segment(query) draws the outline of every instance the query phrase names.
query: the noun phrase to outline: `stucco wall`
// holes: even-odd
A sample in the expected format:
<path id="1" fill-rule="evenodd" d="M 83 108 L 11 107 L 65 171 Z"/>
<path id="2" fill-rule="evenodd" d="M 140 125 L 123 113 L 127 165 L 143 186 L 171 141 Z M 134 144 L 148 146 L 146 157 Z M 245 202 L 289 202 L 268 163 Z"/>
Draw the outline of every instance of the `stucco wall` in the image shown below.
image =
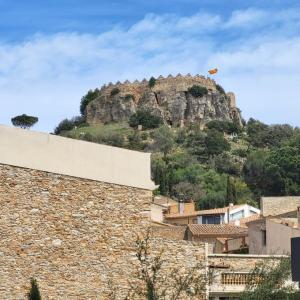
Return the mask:
<path id="1" fill-rule="evenodd" d="M 267 254 L 277 254 L 290 255 L 291 249 L 291 238 L 296 237 L 300 237 L 300 231 L 298 228 L 294 228 L 287 226 L 283 224 L 279 224 L 271 220 L 266 220 L 267 238 Z"/>
<path id="2" fill-rule="evenodd" d="M 55 173 L 122 185 L 136 187 L 144 189 L 154 189 L 154 184 L 151 180 L 150 169 L 150 154 L 103 145 L 76 140 L 38 132 L 4 126 L 0 126 L 0 163 L 45 171 Z"/>

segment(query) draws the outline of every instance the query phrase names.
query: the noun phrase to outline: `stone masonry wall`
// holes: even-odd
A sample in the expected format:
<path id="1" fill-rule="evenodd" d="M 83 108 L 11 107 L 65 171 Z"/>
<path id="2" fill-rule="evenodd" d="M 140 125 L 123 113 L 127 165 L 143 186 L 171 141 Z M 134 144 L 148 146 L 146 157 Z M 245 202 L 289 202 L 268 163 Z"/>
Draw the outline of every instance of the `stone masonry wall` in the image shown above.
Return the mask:
<path id="1" fill-rule="evenodd" d="M 263 197 L 262 196 L 260 205 L 263 216 L 273 216 L 286 213 L 288 212 L 297 210 L 297 207 L 300 206 L 300 196 L 284 196 L 282 197 Z"/>
<path id="2" fill-rule="evenodd" d="M 149 227 L 149 221 L 145 216 L 152 198 L 152 192 L 135 188 L 82 179 L 4 165 L 0 165 L 0 204 L 1 208 L 0 223 L 0 299 L 25 299 L 25 295 L 28 290 L 30 277 L 36 278 L 40 287 L 43 299 L 111 299 L 108 295 L 112 285 L 117 287 L 118 294 L 116 299 L 122 299 L 128 286 L 128 279 L 132 277 L 136 260 L 134 246 L 137 234 Z M 196 246 L 184 241 L 174 241 L 167 243 L 165 239 L 157 238 L 156 247 L 169 244 L 170 255 L 166 266 L 179 265 L 183 267 L 197 262 L 197 258 L 203 257 L 203 246 Z M 184 259 L 189 256 L 189 260 Z"/>

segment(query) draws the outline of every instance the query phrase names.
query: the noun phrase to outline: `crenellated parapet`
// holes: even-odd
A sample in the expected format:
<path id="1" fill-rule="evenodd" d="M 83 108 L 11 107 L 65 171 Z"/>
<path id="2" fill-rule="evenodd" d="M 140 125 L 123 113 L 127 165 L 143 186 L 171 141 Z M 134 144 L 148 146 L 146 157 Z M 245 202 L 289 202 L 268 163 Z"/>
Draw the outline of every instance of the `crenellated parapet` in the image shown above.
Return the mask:
<path id="1" fill-rule="evenodd" d="M 174 86 L 179 91 L 185 91 L 193 85 L 200 85 L 205 87 L 210 90 L 215 91 L 216 89 L 216 84 L 214 80 L 208 77 L 197 74 L 193 76 L 189 73 L 185 75 L 179 73 L 176 75 L 172 75 L 170 74 L 166 77 L 161 75 L 156 78 L 156 85 L 151 89 L 156 90 L 163 89 Z M 149 83 L 149 79 L 144 79 L 142 80 L 137 80 L 132 81 L 126 80 L 123 82 L 118 81 L 115 83 L 109 82 L 108 84 L 104 84 L 101 88 L 101 92 L 109 94 L 111 90 L 117 88 L 121 90 L 121 91 L 126 90 L 133 90 L 144 89 L 148 87 Z"/>

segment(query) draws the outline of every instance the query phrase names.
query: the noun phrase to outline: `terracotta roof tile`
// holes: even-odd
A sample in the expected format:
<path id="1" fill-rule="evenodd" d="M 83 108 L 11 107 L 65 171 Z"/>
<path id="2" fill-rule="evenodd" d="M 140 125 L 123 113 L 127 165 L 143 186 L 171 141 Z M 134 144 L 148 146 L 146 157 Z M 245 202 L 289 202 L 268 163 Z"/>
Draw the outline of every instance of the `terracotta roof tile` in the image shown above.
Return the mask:
<path id="1" fill-rule="evenodd" d="M 192 224 L 188 226 L 188 227 L 191 233 L 195 236 L 201 236 L 206 237 L 210 236 L 215 237 L 225 237 L 242 236 L 246 236 L 247 234 L 247 229 L 236 226 L 229 224 L 215 224 L 217 225 L 209 224 Z"/>

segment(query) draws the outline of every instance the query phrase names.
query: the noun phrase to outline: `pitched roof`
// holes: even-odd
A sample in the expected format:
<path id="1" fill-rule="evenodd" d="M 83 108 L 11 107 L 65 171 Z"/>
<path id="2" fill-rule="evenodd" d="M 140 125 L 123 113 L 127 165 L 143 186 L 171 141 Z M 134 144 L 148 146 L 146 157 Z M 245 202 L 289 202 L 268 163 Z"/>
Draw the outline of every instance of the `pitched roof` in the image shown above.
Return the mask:
<path id="1" fill-rule="evenodd" d="M 229 224 L 215 224 L 217 225 L 211 224 L 192 224 L 188 226 L 188 227 L 192 235 L 200 237 L 219 237 L 246 236 L 247 234 L 247 229 L 236 226 Z"/>
<path id="2" fill-rule="evenodd" d="M 245 204 L 240 204 L 242 205 L 237 205 L 229 206 L 221 208 L 217 208 L 206 210 L 202 210 L 196 211 L 189 213 L 179 214 L 181 213 L 171 214 L 167 214 L 164 216 L 168 219 L 177 218 L 183 218 L 197 216 L 209 215 L 218 214 L 224 214 L 226 213 L 228 209 L 232 210 L 239 207 L 243 206 Z"/>

